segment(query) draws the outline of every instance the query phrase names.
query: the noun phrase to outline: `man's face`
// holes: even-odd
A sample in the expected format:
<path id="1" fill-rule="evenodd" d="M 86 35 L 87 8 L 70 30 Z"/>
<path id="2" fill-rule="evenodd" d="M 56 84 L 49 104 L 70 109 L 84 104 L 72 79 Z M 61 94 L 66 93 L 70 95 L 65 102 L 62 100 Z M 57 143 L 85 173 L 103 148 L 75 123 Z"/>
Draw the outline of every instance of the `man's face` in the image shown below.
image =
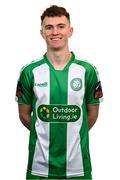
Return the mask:
<path id="1" fill-rule="evenodd" d="M 43 21 L 42 26 L 41 34 L 42 36 L 45 40 L 47 44 L 47 47 L 51 49 L 62 49 L 68 46 L 68 38 L 71 37 L 73 30 L 74 29 L 70 27 L 70 24 L 68 20 L 65 16 L 57 17 L 58 16 L 54 17 L 50 17 L 46 16 Z"/>

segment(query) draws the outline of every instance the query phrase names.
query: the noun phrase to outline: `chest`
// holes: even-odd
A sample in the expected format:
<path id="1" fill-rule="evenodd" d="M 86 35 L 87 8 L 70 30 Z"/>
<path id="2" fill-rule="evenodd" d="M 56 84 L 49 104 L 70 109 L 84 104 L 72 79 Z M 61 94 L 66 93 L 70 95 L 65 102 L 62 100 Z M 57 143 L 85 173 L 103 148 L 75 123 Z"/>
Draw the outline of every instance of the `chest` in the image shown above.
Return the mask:
<path id="1" fill-rule="evenodd" d="M 72 65 L 69 69 L 65 71 L 63 70 L 51 70 L 48 66 L 40 67 L 33 72 L 34 74 L 34 88 L 33 88 L 35 96 L 39 104 L 73 104 L 80 105 L 82 102 L 84 97 L 85 85 L 85 74 L 84 69 L 83 69 L 79 66 Z"/>

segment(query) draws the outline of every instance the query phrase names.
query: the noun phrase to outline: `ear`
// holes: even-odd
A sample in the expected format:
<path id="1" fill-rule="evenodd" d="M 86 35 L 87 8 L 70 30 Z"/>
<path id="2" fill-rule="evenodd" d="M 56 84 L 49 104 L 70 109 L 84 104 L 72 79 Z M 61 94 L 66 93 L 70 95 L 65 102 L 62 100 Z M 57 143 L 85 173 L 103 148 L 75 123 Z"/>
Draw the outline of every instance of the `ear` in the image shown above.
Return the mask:
<path id="1" fill-rule="evenodd" d="M 71 37 L 73 33 L 73 27 L 70 27 L 68 35 L 68 37 Z"/>
<path id="2" fill-rule="evenodd" d="M 44 38 L 43 30 L 41 28 L 40 33 L 43 38 Z"/>

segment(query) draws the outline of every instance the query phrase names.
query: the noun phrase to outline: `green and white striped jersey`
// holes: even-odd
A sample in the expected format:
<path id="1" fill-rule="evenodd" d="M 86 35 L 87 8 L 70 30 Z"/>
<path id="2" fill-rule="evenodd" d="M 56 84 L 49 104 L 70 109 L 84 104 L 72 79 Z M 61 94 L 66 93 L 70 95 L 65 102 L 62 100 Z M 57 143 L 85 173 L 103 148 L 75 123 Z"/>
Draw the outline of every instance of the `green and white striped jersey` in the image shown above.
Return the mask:
<path id="1" fill-rule="evenodd" d="M 89 150 L 88 124 L 87 119 L 87 113 L 86 104 L 98 104 L 102 99 L 102 92 L 99 78 L 98 73 L 95 67 L 87 62 L 79 59 L 78 60 L 72 52 L 72 56 L 69 62 L 63 70 L 55 70 L 50 62 L 45 55 L 40 59 L 24 67 L 21 71 L 18 83 L 17 90 L 17 95 L 16 99 L 19 103 L 31 105 L 33 110 L 31 124 L 30 135 L 29 148 L 29 152 L 28 171 L 33 175 L 45 177 L 53 177 L 57 178 L 61 177 L 65 178 L 70 177 L 82 176 L 86 173 L 91 172 L 91 166 Z"/>

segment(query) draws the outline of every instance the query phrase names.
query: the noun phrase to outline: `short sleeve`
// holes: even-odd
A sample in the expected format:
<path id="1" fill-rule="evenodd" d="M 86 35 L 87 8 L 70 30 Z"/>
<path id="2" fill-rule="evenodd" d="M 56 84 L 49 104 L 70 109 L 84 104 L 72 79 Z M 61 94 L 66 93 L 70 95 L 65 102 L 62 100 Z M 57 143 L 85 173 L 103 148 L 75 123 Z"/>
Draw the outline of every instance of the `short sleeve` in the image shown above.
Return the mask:
<path id="1" fill-rule="evenodd" d="M 33 94 L 32 81 L 32 73 L 27 70 L 27 68 L 26 68 L 22 70 L 20 74 L 20 76 L 18 80 L 16 91 L 16 98 L 15 98 L 17 102 L 21 104 L 25 104 L 32 105 Z"/>
<path id="2" fill-rule="evenodd" d="M 103 93 L 101 83 L 99 76 L 99 74 L 97 70 L 94 66 L 90 65 L 90 66 L 86 73 L 86 93 L 85 95 L 86 99 L 86 103 L 89 104 L 100 104 L 98 103 L 102 102 L 103 98 Z"/>

